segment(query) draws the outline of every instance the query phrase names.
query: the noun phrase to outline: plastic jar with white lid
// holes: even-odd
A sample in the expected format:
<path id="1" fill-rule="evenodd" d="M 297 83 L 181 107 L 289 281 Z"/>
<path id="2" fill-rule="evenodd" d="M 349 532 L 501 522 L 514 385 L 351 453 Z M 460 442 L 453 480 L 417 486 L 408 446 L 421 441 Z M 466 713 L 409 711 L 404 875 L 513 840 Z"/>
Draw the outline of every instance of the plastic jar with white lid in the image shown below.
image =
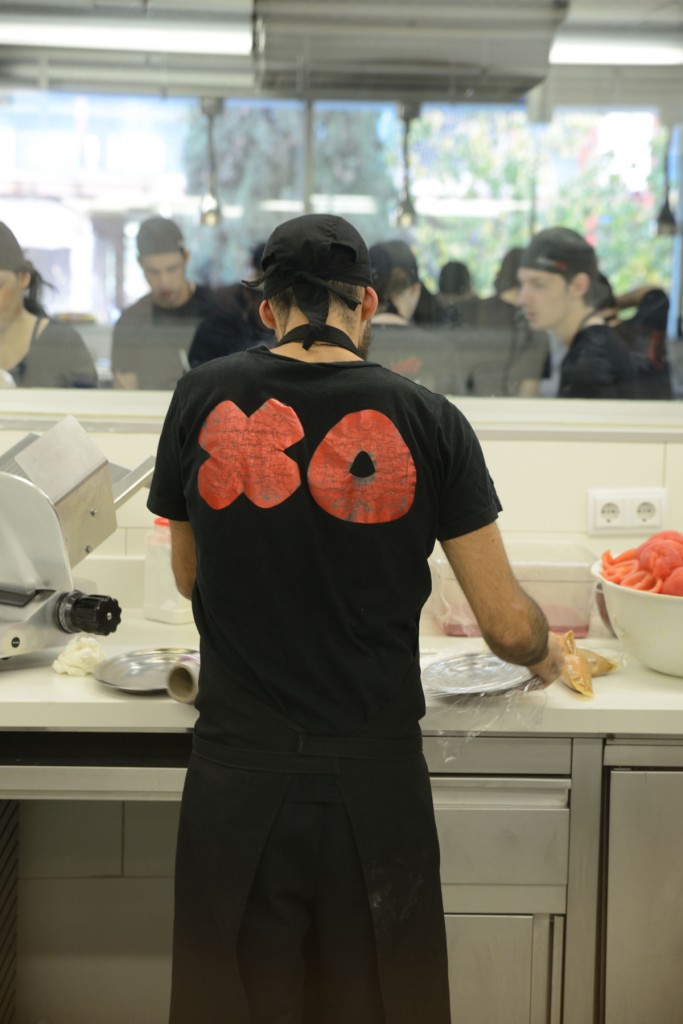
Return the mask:
<path id="1" fill-rule="evenodd" d="M 191 602 L 180 594 L 176 585 L 171 562 L 171 538 L 168 518 L 156 517 L 153 529 L 147 536 L 145 546 L 144 587 L 144 616 L 149 619 L 176 624 L 191 622 L 193 618 Z"/>

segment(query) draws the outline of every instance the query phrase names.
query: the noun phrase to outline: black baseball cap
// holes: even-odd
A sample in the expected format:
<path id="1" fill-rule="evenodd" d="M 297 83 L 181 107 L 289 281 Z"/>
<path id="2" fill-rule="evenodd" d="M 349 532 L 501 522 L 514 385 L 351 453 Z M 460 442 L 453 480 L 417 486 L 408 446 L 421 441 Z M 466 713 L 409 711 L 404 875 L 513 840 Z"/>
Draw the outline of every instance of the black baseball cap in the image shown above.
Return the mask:
<path id="1" fill-rule="evenodd" d="M 360 304 L 357 299 L 329 282 L 340 282 L 367 287 L 373 283 L 369 255 L 363 238 L 354 226 L 343 218 L 325 214 L 308 214 L 290 220 L 278 226 L 267 240 L 261 260 L 262 274 L 257 280 L 242 282 L 249 287 L 258 288 L 262 286 L 265 300 L 293 287 L 298 307 L 305 313 L 312 325 L 319 327 L 325 323 L 329 309 L 329 295 L 331 291 L 353 310 Z"/>
<path id="2" fill-rule="evenodd" d="M 418 268 L 416 258 L 409 246 L 403 240 L 391 240 L 377 243 L 370 248 L 370 257 L 375 285 L 380 291 L 386 289 L 392 269 L 400 269 L 405 272 L 410 283 L 414 284 L 418 279 Z"/>
<path id="3" fill-rule="evenodd" d="M 355 227 L 343 218 L 324 214 L 308 214 L 290 220 L 277 227 L 267 240 L 261 260 L 262 276 L 258 284 L 262 284 L 266 299 L 302 280 L 325 282 L 336 281 L 365 286 L 371 286 L 372 278 L 369 255 L 365 242 Z"/>
<path id="4" fill-rule="evenodd" d="M 138 253 L 140 257 L 175 252 L 184 250 L 184 243 L 182 233 L 174 221 L 159 216 L 155 216 L 143 222 L 139 229 L 137 239 Z"/>
<path id="5" fill-rule="evenodd" d="M 520 268 L 533 269 L 558 274 L 568 280 L 581 272 L 588 273 L 592 281 L 597 280 L 597 257 L 594 249 L 582 236 L 573 230 L 562 227 L 553 227 L 539 232 L 533 236 L 529 244 L 522 254 L 519 264 Z"/>
<path id="6" fill-rule="evenodd" d="M 0 269 L 18 273 L 24 272 L 30 270 L 30 264 L 26 259 L 22 250 L 15 236 L 8 226 L 4 223 L 0 221 Z"/>

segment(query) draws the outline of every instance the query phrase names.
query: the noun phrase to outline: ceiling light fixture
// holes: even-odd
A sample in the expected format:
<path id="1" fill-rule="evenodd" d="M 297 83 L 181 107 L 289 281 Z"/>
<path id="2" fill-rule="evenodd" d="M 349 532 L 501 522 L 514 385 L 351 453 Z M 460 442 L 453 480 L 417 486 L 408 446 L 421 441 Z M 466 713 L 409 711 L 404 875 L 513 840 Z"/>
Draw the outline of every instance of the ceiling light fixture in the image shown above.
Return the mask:
<path id="1" fill-rule="evenodd" d="M 683 66 L 683 41 L 653 34 L 636 36 L 626 33 L 599 34 L 578 29 L 565 28 L 559 30 L 550 49 L 549 60 L 550 65 L 632 66 Z"/>
<path id="2" fill-rule="evenodd" d="M 221 206 L 218 196 L 218 187 L 217 164 L 215 152 L 214 127 L 215 118 L 223 112 L 223 98 L 215 97 L 204 97 L 201 101 L 201 109 L 207 120 L 207 151 L 209 174 L 208 189 L 202 197 L 200 204 L 200 224 L 209 227 L 216 227 L 222 220 Z"/>
<path id="3" fill-rule="evenodd" d="M 656 219 L 657 236 L 672 236 L 676 234 L 677 228 L 677 224 L 676 219 L 670 205 L 670 192 L 669 161 L 671 137 L 670 131 L 664 158 L 664 201 Z"/>
<path id="4" fill-rule="evenodd" d="M 411 122 L 418 117 L 420 112 L 420 103 L 403 103 L 400 108 L 400 113 L 403 123 L 403 185 L 401 197 L 397 211 L 396 220 L 397 226 L 404 229 L 410 228 L 414 225 L 417 216 L 411 193 L 411 176 L 409 142 Z"/>
<path id="5" fill-rule="evenodd" d="M 111 19 L 92 19 L 89 23 L 71 18 L 19 20 L 0 16 L 0 39 L 4 47 L 13 46 L 67 49 L 214 55 L 223 56 L 244 56 L 252 54 L 253 31 L 250 23 L 234 23 L 227 27 L 224 19 L 219 25 L 207 22 L 133 21 L 126 23 Z"/>

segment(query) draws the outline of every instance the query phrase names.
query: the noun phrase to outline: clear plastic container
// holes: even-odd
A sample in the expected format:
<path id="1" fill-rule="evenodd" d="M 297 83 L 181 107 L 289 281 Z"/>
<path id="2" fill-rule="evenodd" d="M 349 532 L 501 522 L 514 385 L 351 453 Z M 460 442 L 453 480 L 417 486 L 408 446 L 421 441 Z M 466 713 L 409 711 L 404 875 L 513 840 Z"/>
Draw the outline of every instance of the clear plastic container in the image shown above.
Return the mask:
<path id="1" fill-rule="evenodd" d="M 193 618 L 191 602 L 180 594 L 175 583 L 171 562 L 171 542 L 169 520 L 159 517 L 154 520 L 154 529 L 146 536 L 144 578 L 144 616 L 149 619 L 176 624 L 191 622 Z"/>
<path id="2" fill-rule="evenodd" d="M 542 542 L 532 543 L 509 541 L 505 545 L 515 576 L 523 588 L 542 608 L 553 631 L 563 633 L 571 629 L 578 638 L 585 637 L 589 629 L 594 591 L 594 580 L 590 570 L 596 556 L 587 549 L 575 544 Z M 436 548 L 430 559 L 433 588 L 430 610 L 439 627 L 447 636 L 480 636 L 480 630 L 470 606 L 441 548 Z"/>

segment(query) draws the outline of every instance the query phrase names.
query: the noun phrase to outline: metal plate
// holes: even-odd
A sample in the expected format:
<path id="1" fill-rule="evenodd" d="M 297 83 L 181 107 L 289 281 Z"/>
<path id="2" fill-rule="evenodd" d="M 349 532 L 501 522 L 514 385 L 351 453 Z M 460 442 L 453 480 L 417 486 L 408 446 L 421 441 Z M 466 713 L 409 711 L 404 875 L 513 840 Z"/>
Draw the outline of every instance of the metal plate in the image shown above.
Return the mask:
<path id="1" fill-rule="evenodd" d="M 471 652 L 442 658 L 433 662 L 422 671 L 422 681 L 425 688 L 433 695 L 452 696 L 472 694 L 496 694 L 519 688 L 534 682 L 535 678 L 526 667 L 507 663 L 489 652 Z"/>
<path id="2" fill-rule="evenodd" d="M 127 693 L 138 694 L 167 693 L 167 680 L 170 669 L 184 656 L 198 653 L 197 649 L 181 648 L 159 648 L 134 651 L 108 660 L 97 668 L 95 677 L 99 682 Z"/>

